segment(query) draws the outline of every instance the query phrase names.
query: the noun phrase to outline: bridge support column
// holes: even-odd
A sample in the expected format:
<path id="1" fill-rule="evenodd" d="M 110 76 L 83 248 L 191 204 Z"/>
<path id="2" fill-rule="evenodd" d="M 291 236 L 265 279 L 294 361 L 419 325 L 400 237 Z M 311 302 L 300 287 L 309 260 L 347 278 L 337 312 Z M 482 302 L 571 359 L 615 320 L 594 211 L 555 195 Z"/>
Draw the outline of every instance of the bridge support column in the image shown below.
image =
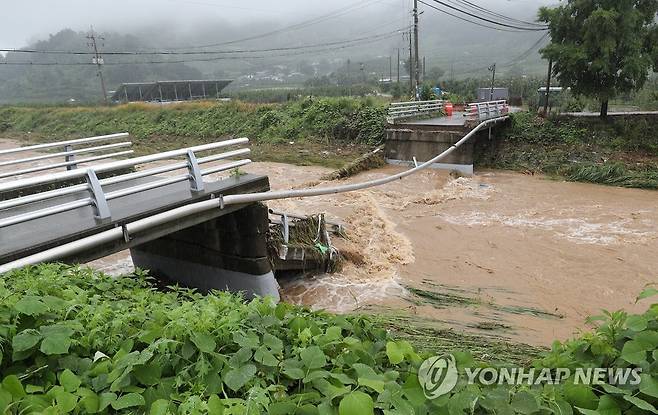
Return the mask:
<path id="1" fill-rule="evenodd" d="M 134 266 L 151 271 L 151 275 L 167 283 L 177 283 L 183 286 L 193 287 L 203 292 L 214 290 L 225 290 L 244 293 L 247 298 L 270 296 L 280 300 L 277 284 L 267 254 L 267 232 L 269 227 L 267 207 L 261 204 L 253 204 L 232 213 L 138 246 L 131 249 Z"/>

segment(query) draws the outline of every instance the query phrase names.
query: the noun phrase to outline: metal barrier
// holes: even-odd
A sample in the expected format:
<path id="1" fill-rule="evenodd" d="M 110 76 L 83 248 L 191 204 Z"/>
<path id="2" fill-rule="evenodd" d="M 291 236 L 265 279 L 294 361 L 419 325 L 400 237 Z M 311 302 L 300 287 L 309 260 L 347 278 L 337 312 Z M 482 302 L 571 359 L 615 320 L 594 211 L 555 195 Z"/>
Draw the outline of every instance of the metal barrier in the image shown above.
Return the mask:
<path id="1" fill-rule="evenodd" d="M 493 101 L 474 103 L 468 104 L 466 107 L 464 116 L 470 121 L 483 121 L 508 115 L 509 111 L 509 107 L 506 100 L 501 100 L 497 101 Z"/>
<path id="2" fill-rule="evenodd" d="M 445 101 L 439 100 L 433 100 L 429 101 L 416 101 L 392 103 L 389 108 L 387 119 L 389 123 L 393 124 L 400 119 L 410 118 L 420 116 L 442 111 L 444 107 Z"/>
<path id="3" fill-rule="evenodd" d="M 94 214 L 99 220 L 112 219 L 108 201 L 177 183 L 189 181 L 192 192 L 202 192 L 204 188 L 203 176 L 237 168 L 250 163 L 250 159 L 243 159 L 203 170 L 199 166 L 212 162 L 250 154 L 249 148 L 240 149 L 197 159 L 196 153 L 248 143 L 248 138 L 240 138 L 147 156 L 113 162 L 87 168 L 82 168 L 60 173 L 17 180 L 7 183 L 0 183 L 0 193 L 18 190 L 36 186 L 69 181 L 73 179 L 84 179 L 86 183 L 66 186 L 58 189 L 19 197 L 0 202 L 0 210 L 14 208 L 44 201 L 66 195 L 87 191 L 90 196 L 46 208 L 34 210 L 0 220 L 0 228 L 21 223 L 88 206 L 94 208 Z M 185 157 L 184 161 L 99 180 L 97 174 L 168 159 Z M 150 177 L 177 170 L 187 170 L 182 174 L 167 178 L 158 178 L 154 181 L 106 193 L 103 189 L 104 186 L 121 183 L 140 178 Z"/>
<path id="4" fill-rule="evenodd" d="M 132 142 L 128 141 L 91 147 L 77 148 L 77 146 L 106 141 L 114 141 L 130 137 L 128 133 L 116 134 L 56 142 L 10 149 L 0 150 L 0 157 L 9 155 L 42 150 L 61 149 L 64 151 L 53 153 L 46 153 L 35 156 L 18 159 L 4 161 L 0 161 L 0 168 L 10 167 L 22 164 L 39 162 L 50 159 L 63 158 L 64 162 L 50 162 L 47 164 L 39 165 L 32 167 L 4 172 L 0 172 L 0 179 L 19 176 L 21 175 L 56 169 L 63 167 L 67 170 L 75 170 L 81 164 L 129 155 L 135 152 L 131 150 L 127 150 L 78 159 L 75 157 L 79 155 L 94 153 L 102 153 L 132 146 Z"/>

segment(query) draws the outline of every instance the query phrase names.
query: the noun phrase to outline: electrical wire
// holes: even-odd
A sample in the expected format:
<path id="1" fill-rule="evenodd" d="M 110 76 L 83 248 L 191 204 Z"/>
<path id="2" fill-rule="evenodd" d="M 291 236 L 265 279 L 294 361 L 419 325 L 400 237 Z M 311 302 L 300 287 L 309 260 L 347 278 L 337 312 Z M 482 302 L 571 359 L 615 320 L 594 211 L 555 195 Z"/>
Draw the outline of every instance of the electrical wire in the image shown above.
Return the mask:
<path id="1" fill-rule="evenodd" d="M 346 45 L 314 50 L 305 50 L 284 54 L 262 56 L 222 56 L 203 59 L 199 58 L 179 60 L 148 61 L 140 62 L 104 62 L 104 66 L 132 65 L 149 64 L 171 64 L 180 63 L 203 62 L 208 62 L 226 60 L 267 59 L 265 58 L 296 56 L 324 52 L 336 51 L 366 44 L 370 44 L 396 36 L 398 36 L 399 32 L 393 32 L 380 37 Z M 20 65 L 27 66 L 96 66 L 97 64 L 90 62 L 0 62 L 0 66 L 5 65 L 11 65 L 16 66 Z"/>
<path id="2" fill-rule="evenodd" d="M 486 22 L 497 25 L 518 30 L 523 31 L 547 31 L 549 28 L 532 28 L 513 25 L 486 18 L 470 12 L 464 10 L 439 0 L 430 0 L 439 4 L 461 13 Z"/>
<path id="3" fill-rule="evenodd" d="M 435 10 L 458 19 L 478 26 L 495 30 L 500 31 L 516 33 L 526 32 L 523 30 L 514 30 L 491 26 L 476 22 L 455 14 L 444 10 L 438 7 L 428 3 L 422 0 L 417 0 L 422 4 Z"/>
<path id="4" fill-rule="evenodd" d="M 447 0 L 454 3 L 455 1 L 465 6 L 493 16 L 519 24 L 539 27 L 542 28 L 547 28 L 546 25 L 534 22 L 530 22 L 510 17 L 490 10 L 471 2 L 467 0 Z"/>
<path id="5" fill-rule="evenodd" d="M 104 51 L 100 54 L 104 56 L 143 56 L 166 55 L 204 55 L 227 54 L 259 53 L 266 52 L 274 52 L 316 48 L 323 47 L 343 45 L 381 37 L 388 35 L 397 34 L 410 28 L 404 27 L 390 32 L 376 34 L 359 38 L 355 38 L 346 40 L 288 47 L 283 47 L 259 49 L 226 50 L 206 51 L 155 51 L 151 52 L 133 51 Z M 0 49 L 0 52 L 11 53 L 42 54 L 66 55 L 79 56 L 96 55 L 96 52 L 86 51 L 45 50 L 31 49 Z"/>
<path id="6" fill-rule="evenodd" d="M 296 30 L 320 23 L 365 7 L 371 4 L 380 2 L 383 0 L 367 0 L 360 4 L 348 6 L 334 11 L 327 14 L 282 28 L 268 32 L 229 41 L 210 44 L 184 47 L 179 47 L 167 48 L 172 50 L 189 49 L 197 49 L 230 45 L 272 36 L 278 34 Z"/>

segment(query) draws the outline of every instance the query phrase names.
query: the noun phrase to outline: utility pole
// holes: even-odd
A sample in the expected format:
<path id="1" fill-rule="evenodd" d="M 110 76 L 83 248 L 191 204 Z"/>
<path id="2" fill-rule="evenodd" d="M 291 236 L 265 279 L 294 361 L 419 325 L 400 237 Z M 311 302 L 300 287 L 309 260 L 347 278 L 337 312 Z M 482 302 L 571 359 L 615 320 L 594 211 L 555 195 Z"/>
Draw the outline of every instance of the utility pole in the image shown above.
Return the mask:
<path id="1" fill-rule="evenodd" d="M 409 76 L 410 90 L 415 100 L 415 98 L 416 94 L 414 88 L 413 66 L 412 41 L 412 34 L 410 29 L 409 34 L 409 64 L 408 62 L 409 70 Z"/>
<path id="2" fill-rule="evenodd" d="M 549 67 L 548 71 L 546 88 L 545 99 L 544 108 L 543 112 L 545 118 L 548 114 L 549 108 L 549 102 L 551 83 L 552 71 L 553 61 L 551 57 L 549 60 Z"/>
<path id="3" fill-rule="evenodd" d="M 492 78 L 490 96 L 490 100 L 493 101 L 494 99 L 495 80 L 496 72 L 496 63 L 495 63 L 487 69 L 492 72 Z"/>
<path id="4" fill-rule="evenodd" d="M 426 58 L 427 57 L 423 56 L 422 73 L 422 80 L 424 81 L 426 78 Z"/>
<path id="5" fill-rule="evenodd" d="M 96 36 L 92 26 L 90 33 L 87 37 L 89 41 L 88 46 L 93 49 L 94 53 L 92 61 L 97 67 L 97 75 L 100 79 L 101 86 L 103 97 L 103 101 L 106 105 L 108 102 L 107 93 L 103 75 L 102 68 L 104 61 L 102 56 L 98 48 L 98 41 L 104 41 L 104 37 Z"/>
<path id="6" fill-rule="evenodd" d="M 400 48 L 397 48 L 397 83 L 399 87 L 400 81 Z"/>
<path id="7" fill-rule="evenodd" d="M 414 65 L 414 79 L 413 86 L 414 96 L 418 96 L 417 92 L 420 84 L 420 74 L 419 51 L 419 21 L 418 4 L 418 0 L 414 0 L 414 6 L 413 10 L 414 20 L 414 54 L 415 58 Z"/>
<path id="8" fill-rule="evenodd" d="M 352 94 L 352 88 L 351 69 L 351 61 L 348 57 L 347 62 L 347 74 L 348 90 L 348 94 L 351 98 Z"/>
<path id="9" fill-rule="evenodd" d="M 389 81 L 391 85 L 393 81 L 391 80 L 393 79 L 392 76 L 393 71 L 392 66 L 392 56 L 389 56 Z"/>

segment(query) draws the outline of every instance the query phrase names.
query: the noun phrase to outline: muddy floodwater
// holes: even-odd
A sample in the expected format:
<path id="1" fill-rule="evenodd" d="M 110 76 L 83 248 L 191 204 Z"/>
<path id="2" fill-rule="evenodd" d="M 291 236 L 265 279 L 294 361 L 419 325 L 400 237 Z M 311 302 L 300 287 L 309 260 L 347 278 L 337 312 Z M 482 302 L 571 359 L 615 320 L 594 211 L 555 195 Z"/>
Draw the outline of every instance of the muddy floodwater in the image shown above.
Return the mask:
<path id="1" fill-rule="evenodd" d="M 635 304 L 636 295 L 648 284 L 658 281 L 658 192 L 555 181 L 544 177 L 497 171 L 481 171 L 473 178 L 454 178 L 444 171 L 427 171 L 417 175 L 379 188 L 342 195 L 270 202 L 270 207 L 293 214 L 313 214 L 325 212 L 330 219 L 347 225 L 348 240 L 333 239 L 350 260 L 339 273 L 281 281 L 283 298 L 288 301 L 341 313 L 369 309 L 401 310 L 436 320 L 438 325 L 485 334 L 492 331 L 511 340 L 537 345 L 549 345 L 554 339 L 565 339 L 586 327 L 585 318 L 604 310 L 643 311 L 647 304 Z M 272 163 L 255 163 L 244 169 L 249 172 L 269 175 L 274 189 L 322 186 L 319 178 L 329 170 L 318 167 L 303 167 Z M 109 272 L 126 272 L 132 268 L 126 253 L 94 263 Z M 399 172 L 402 168 L 390 166 L 346 179 L 345 183 L 374 179 Z"/>
<path id="2" fill-rule="evenodd" d="M 535 345 L 549 345 L 554 339 L 564 339 L 587 327 L 584 319 L 605 309 L 641 312 L 648 305 L 635 303 L 636 296 L 647 284 L 658 282 L 658 192 L 555 181 L 544 177 L 497 171 L 479 171 L 473 178 L 453 178 L 445 171 L 426 171 L 408 178 L 379 188 L 340 195 L 270 202 L 270 207 L 293 214 L 326 213 L 329 220 L 346 224 L 348 239 L 332 239 L 348 260 L 339 273 L 280 281 L 283 298 L 288 301 L 337 312 L 400 310 L 433 320 L 442 327 L 500 336 Z M 273 163 L 255 163 L 244 168 L 247 172 L 269 175 L 273 190 L 323 185 L 319 178 L 330 170 L 319 167 L 303 167 Z M 95 267 L 113 274 L 129 273 L 133 269 L 129 254 L 124 252 L 91 263 Z M 389 166 L 347 179 L 345 183 L 374 179 L 401 172 L 402 168 Z M 0 149 L 17 145 L 8 140 L 0 140 Z"/>

